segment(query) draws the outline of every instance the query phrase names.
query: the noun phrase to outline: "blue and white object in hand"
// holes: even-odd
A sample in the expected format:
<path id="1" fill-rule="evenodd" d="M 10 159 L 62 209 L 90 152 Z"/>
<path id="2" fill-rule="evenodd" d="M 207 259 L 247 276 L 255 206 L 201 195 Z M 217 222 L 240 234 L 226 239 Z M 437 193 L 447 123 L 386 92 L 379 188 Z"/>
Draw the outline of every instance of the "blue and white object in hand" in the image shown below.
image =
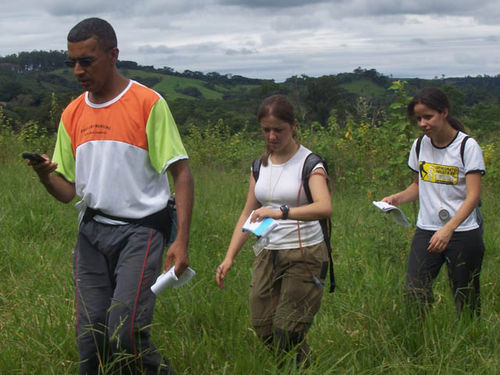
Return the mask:
<path id="1" fill-rule="evenodd" d="M 262 221 L 250 222 L 251 216 L 252 218 L 253 210 L 244 224 L 243 223 L 242 231 L 249 231 L 253 233 L 259 237 L 266 237 L 272 230 L 278 226 L 278 222 L 272 218 L 266 217 Z"/>

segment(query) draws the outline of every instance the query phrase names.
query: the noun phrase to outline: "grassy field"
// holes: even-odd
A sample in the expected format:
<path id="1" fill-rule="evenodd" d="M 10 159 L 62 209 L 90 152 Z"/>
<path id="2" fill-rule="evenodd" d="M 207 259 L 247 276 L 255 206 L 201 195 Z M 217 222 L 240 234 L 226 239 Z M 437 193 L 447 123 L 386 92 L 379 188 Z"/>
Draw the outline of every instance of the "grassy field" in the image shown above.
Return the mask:
<path id="1" fill-rule="evenodd" d="M 406 316 L 402 295 L 402 287 L 409 244 L 413 230 L 395 226 L 389 218 L 372 206 L 371 201 L 391 192 L 390 187 L 378 197 L 360 196 L 355 188 L 334 192 L 333 247 L 338 288 L 334 294 L 325 293 L 321 309 L 309 334 L 309 341 L 317 358 L 309 369 L 300 371 L 288 366 L 279 369 L 272 355 L 263 348 L 249 323 L 248 298 L 252 252 L 249 243 L 241 252 L 228 276 L 225 291 L 218 290 L 214 280 L 214 270 L 223 257 L 246 194 L 247 172 L 225 172 L 195 165 L 196 197 L 190 251 L 191 266 L 197 271 L 196 279 L 182 288 L 165 292 L 158 298 L 153 326 L 153 339 L 160 351 L 170 359 L 180 374 L 262 374 L 293 373 L 316 374 L 496 374 L 500 366 L 500 329 L 499 264 L 500 230 L 498 188 L 490 187 L 483 192 L 483 212 L 486 224 L 485 240 L 487 249 L 482 270 L 482 318 L 476 321 L 457 320 L 444 269 L 435 284 L 436 304 L 423 326 Z M 0 374 L 74 374 L 77 370 L 77 356 L 73 326 L 72 252 L 77 230 L 75 208 L 57 202 L 48 196 L 31 170 L 20 159 L 22 148 L 16 142 L 0 142 L 0 280 Z M 413 223 L 415 219 L 412 204 L 402 208 Z"/>

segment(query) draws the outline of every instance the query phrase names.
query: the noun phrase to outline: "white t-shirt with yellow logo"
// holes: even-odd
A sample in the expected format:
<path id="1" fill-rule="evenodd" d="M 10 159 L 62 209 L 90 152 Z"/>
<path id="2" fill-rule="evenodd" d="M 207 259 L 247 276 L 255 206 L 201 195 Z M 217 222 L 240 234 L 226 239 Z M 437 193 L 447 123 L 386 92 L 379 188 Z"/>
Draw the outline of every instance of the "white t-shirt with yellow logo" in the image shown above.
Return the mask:
<path id="1" fill-rule="evenodd" d="M 476 141 L 469 137 L 465 144 L 463 161 L 462 163 L 461 148 L 462 142 L 466 135 L 459 131 L 455 138 L 448 146 L 440 148 L 433 145 L 429 137 L 423 136 L 420 147 L 418 159 L 416 150 L 417 140 L 413 143 L 409 157 L 408 167 L 419 174 L 419 200 L 420 208 L 416 227 L 426 230 L 438 230 L 445 224 L 439 217 L 439 210 L 446 210 L 452 218 L 466 198 L 466 189 L 465 176 L 469 173 L 486 173 L 481 149 Z M 469 231 L 479 227 L 474 210 L 459 226 L 455 231 Z"/>

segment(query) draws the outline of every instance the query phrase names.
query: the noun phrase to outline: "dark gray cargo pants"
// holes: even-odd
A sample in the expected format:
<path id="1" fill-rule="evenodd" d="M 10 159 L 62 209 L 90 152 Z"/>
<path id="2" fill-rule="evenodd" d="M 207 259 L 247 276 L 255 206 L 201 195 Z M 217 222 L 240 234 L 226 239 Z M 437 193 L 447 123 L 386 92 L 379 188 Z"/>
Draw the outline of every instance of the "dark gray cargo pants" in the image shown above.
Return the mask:
<path id="1" fill-rule="evenodd" d="M 81 224 L 74 254 L 74 269 L 77 343 L 80 360 L 79 374 L 117 373 L 124 374 L 161 374 L 168 373 L 168 361 L 160 355 L 150 341 L 149 327 L 152 321 L 155 297 L 150 288 L 161 271 L 165 240 L 163 234 L 155 230 L 134 224 L 120 225 L 104 225 L 91 220 Z"/>

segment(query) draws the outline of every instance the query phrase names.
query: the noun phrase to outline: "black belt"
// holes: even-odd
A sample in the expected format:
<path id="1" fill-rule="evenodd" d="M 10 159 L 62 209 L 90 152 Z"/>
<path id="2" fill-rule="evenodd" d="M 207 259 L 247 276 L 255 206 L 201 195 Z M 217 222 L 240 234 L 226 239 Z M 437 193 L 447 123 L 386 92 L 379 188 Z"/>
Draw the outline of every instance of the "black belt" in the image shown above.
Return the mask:
<path id="1" fill-rule="evenodd" d="M 95 217 L 93 216 L 101 216 L 112 220 L 125 222 L 129 224 L 135 224 L 154 229 L 163 233 L 168 240 L 172 228 L 173 214 L 171 205 L 167 204 L 165 208 L 157 212 L 142 218 L 129 218 L 119 217 L 107 214 L 99 210 L 88 207 L 86 209 L 83 218 L 83 222 L 87 223 Z"/>

